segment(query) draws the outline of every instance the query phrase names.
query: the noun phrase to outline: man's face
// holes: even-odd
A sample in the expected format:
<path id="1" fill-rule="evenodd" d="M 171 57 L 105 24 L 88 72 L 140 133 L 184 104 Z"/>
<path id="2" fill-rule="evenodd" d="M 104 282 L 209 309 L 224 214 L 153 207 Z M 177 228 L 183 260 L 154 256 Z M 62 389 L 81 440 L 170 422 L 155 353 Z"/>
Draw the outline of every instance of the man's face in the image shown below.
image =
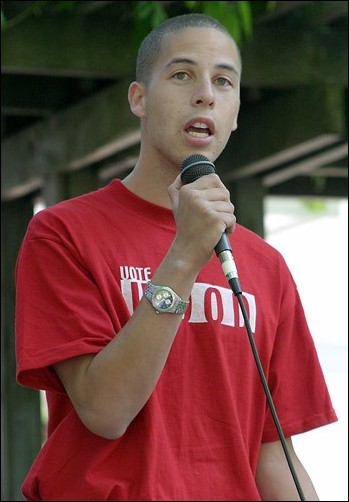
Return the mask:
<path id="1" fill-rule="evenodd" d="M 237 119 L 240 103 L 240 75 L 241 67 L 239 55 L 233 41 L 223 33 L 213 28 L 194 28 L 190 27 L 167 35 L 162 45 L 158 59 L 153 69 L 151 79 L 146 89 L 144 101 L 144 122 L 147 146 L 177 163 L 190 154 L 197 153 L 203 154 L 213 161 L 217 158 L 224 148 L 232 132 L 237 126 Z"/>

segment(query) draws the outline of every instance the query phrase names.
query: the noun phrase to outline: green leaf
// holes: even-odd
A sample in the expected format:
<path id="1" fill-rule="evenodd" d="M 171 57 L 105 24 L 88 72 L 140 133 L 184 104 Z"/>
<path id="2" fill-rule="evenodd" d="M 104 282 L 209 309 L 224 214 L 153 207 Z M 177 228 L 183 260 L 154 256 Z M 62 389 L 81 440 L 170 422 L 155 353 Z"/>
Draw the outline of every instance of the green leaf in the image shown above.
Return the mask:
<path id="1" fill-rule="evenodd" d="M 241 20 L 241 24 L 242 32 L 249 37 L 251 37 L 253 29 L 253 24 L 251 6 L 249 1 L 240 1 L 236 2 L 236 9 L 239 15 L 239 19 Z"/>
<path id="2" fill-rule="evenodd" d="M 168 18 L 168 16 L 162 4 L 159 2 L 153 1 L 155 2 L 148 2 L 153 4 L 153 11 L 151 15 L 151 23 L 152 27 L 156 27 L 157 26 L 166 19 Z"/>
<path id="3" fill-rule="evenodd" d="M 191 11 L 196 10 L 201 10 L 200 8 L 200 4 L 203 2 L 193 0 L 195 1 L 185 1 L 184 4 L 187 9 Z"/>

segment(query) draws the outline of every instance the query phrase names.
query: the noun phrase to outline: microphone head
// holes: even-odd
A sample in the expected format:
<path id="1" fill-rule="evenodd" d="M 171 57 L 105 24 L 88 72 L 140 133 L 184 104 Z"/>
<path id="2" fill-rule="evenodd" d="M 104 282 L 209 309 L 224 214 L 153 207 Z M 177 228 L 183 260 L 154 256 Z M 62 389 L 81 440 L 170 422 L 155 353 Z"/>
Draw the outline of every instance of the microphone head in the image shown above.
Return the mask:
<path id="1" fill-rule="evenodd" d="M 215 167 L 213 163 L 205 156 L 200 154 L 192 154 L 183 161 L 181 165 L 181 179 L 184 184 L 187 184 L 193 182 L 202 176 L 216 172 L 215 171 Z"/>

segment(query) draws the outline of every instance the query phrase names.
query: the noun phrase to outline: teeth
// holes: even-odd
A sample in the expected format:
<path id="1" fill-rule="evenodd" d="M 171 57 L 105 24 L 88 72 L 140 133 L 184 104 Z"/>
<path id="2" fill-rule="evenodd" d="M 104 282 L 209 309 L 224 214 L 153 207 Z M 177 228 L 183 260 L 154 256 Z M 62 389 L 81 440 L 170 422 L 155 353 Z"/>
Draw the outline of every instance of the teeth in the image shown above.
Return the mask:
<path id="1" fill-rule="evenodd" d="M 207 129 L 207 125 L 204 123 L 197 122 L 193 124 L 193 127 Z"/>
<path id="2" fill-rule="evenodd" d="M 189 135 L 192 135 L 190 136 L 201 138 L 207 137 L 210 135 L 206 132 L 202 132 L 202 133 L 194 131 L 189 131 Z"/>

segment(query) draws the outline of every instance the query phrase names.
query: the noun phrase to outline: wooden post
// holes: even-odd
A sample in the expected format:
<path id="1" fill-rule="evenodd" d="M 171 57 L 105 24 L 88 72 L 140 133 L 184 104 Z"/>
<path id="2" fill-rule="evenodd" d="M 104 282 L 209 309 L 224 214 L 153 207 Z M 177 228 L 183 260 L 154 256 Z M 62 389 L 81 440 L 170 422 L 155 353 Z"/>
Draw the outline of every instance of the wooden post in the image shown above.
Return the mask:
<path id="1" fill-rule="evenodd" d="M 1 254 L 2 258 L 1 333 L 1 445 L 2 468 L 1 473 L 1 500 L 19 501 L 24 500 L 21 490 L 21 485 L 32 463 L 42 444 L 42 429 L 40 417 L 40 395 L 38 391 L 20 386 L 16 381 L 14 322 L 15 314 L 15 297 L 14 270 L 19 247 L 29 220 L 33 213 L 32 197 L 28 197 L 9 202 L 2 203 L 1 212 Z"/>

